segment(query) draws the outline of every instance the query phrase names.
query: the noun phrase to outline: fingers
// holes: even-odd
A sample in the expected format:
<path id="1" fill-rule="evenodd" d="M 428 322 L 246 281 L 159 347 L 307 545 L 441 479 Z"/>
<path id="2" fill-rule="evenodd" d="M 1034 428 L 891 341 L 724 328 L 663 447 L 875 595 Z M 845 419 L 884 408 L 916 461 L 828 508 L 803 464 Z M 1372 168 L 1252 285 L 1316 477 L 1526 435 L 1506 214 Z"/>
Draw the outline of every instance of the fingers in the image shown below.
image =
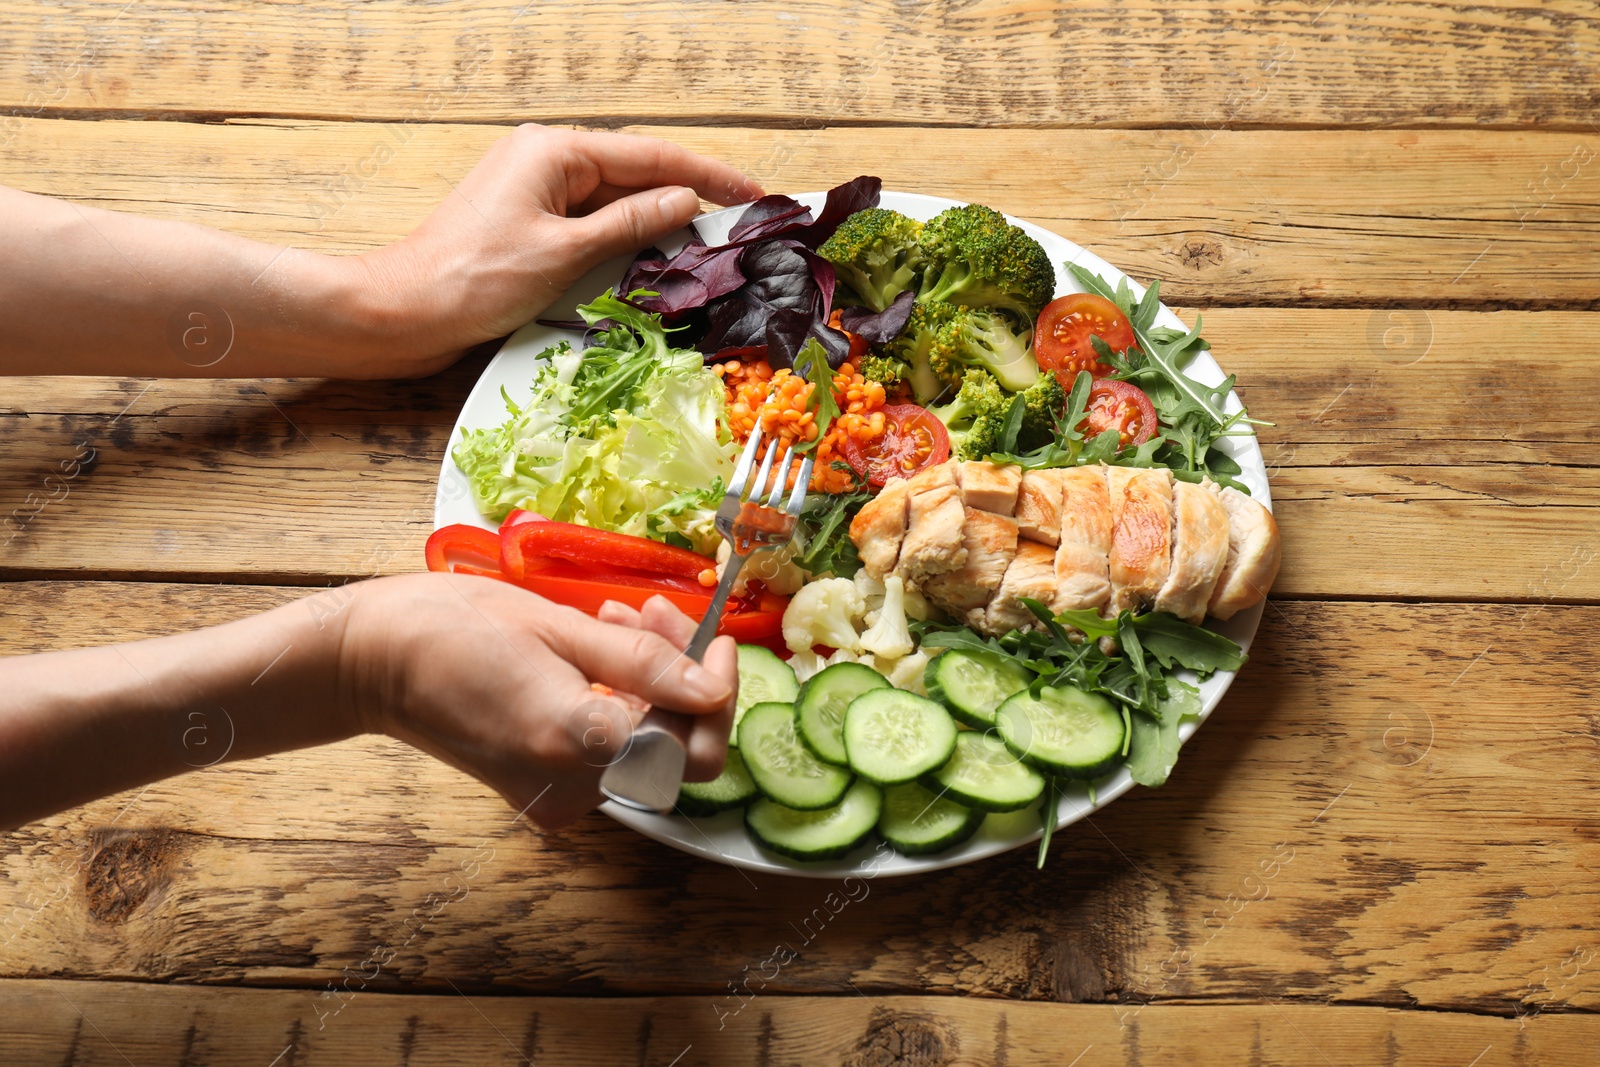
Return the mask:
<path id="1" fill-rule="evenodd" d="M 582 249 L 582 259 L 592 264 L 617 255 L 632 254 L 641 248 L 655 244 L 691 221 L 698 212 L 699 201 L 693 189 L 680 186 L 652 189 L 622 197 L 588 214 L 565 222 L 571 228 L 575 247 Z"/>
<path id="2" fill-rule="evenodd" d="M 726 756 L 735 708 L 735 700 L 731 696 L 720 711 L 695 719 L 686 748 L 687 755 L 685 778 L 693 781 L 709 781 L 721 773 Z M 726 679 L 737 689 L 737 647 L 732 637 L 723 636 L 714 640 L 705 655 L 703 666 L 714 675 Z"/>
<path id="3" fill-rule="evenodd" d="M 574 614 L 544 635 L 550 648 L 590 679 L 639 696 L 657 705 L 691 714 L 701 715 L 719 712 L 733 696 L 734 676 L 714 673 L 685 656 L 677 645 L 652 630 L 627 628 Z"/>
<path id="4" fill-rule="evenodd" d="M 564 138 L 566 148 L 598 172 L 599 185 L 638 190 L 669 186 L 686 186 L 705 199 L 718 204 L 731 205 L 759 198 L 762 194 L 761 186 L 735 168 L 718 160 L 691 152 L 675 144 L 660 139 L 605 132 L 568 133 Z"/>

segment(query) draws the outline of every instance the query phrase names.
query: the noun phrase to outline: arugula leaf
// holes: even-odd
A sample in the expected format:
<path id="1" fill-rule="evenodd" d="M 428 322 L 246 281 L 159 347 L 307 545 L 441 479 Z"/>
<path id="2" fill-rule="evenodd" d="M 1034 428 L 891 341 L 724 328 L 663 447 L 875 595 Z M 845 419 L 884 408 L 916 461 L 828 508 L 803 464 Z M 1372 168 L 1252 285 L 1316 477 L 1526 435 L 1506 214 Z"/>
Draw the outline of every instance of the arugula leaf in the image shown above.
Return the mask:
<path id="1" fill-rule="evenodd" d="M 999 441 L 999 451 L 1008 454 L 1014 451 L 1025 415 L 1026 401 L 1022 393 L 1017 393 L 1012 399 L 1007 409 L 1003 423 Z"/>
<path id="2" fill-rule="evenodd" d="M 1091 640 L 1114 635 L 1117 631 L 1118 619 L 1106 619 L 1100 616 L 1097 610 L 1091 608 L 1065 611 L 1056 615 L 1055 619 L 1064 625 L 1071 626 L 1081 631 Z"/>
<path id="3" fill-rule="evenodd" d="M 837 577 L 852 578 L 860 566 L 860 559 L 854 543 L 845 531 L 856 512 L 873 497 L 869 491 L 836 494 L 820 493 L 809 496 L 800 516 L 796 538 L 801 547 L 794 557 L 797 563 L 812 575 L 831 573 Z"/>
<path id="4" fill-rule="evenodd" d="M 1036 869 L 1043 868 L 1056 825 L 1059 806 L 1059 788 L 1056 778 L 1047 775 L 1045 789 L 1041 806 L 1042 835 L 1040 842 Z"/>
<path id="5" fill-rule="evenodd" d="M 1154 788 L 1164 784 L 1176 762 L 1181 744 L 1177 733 L 1183 722 L 1198 719 L 1201 708 L 1198 689 L 1176 680 L 1169 682 L 1169 696 L 1161 703 L 1159 720 L 1141 715 L 1132 716 L 1130 724 L 1130 748 L 1127 764 L 1131 777 L 1139 784 Z"/>
<path id="6" fill-rule="evenodd" d="M 801 454 L 814 450 L 822 440 L 830 424 L 841 412 L 833 393 L 833 373 L 828 363 L 826 351 L 814 337 L 807 340 L 795 359 L 795 371 L 808 379 L 813 386 L 807 407 L 814 413 L 814 423 L 817 429 L 816 435 L 810 441 L 798 443 L 795 447 L 795 452 Z"/>
<path id="7" fill-rule="evenodd" d="M 1203 678 L 1218 670 L 1238 670 L 1247 660 L 1239 646 L 1227 638 L 1166 613 L 1152 613 L 1139 617 L 1132 625 L 1137 632 L 1142 646 L 1162 667 L 1170 670 L 1174 665 L 1190 668 Z"/>

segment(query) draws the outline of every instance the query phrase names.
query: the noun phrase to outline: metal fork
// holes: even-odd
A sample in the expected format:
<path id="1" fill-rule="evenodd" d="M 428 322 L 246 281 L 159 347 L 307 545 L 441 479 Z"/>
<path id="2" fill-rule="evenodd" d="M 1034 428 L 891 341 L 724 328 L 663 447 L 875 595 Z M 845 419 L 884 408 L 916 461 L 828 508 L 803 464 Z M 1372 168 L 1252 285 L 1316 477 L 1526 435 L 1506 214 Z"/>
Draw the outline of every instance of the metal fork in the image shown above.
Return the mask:
<path id="1" fill-rule="evenodd" d="M 712 600 L 684 654 L 698 663 L 714 637 L 731 591 L 746 560 L 755 552 L 781 547 L 791 541 L 807 492 L 814 459 L 809 453 L 796 460 L 792 444 L 773 469 L 778 440 L 773 440 L 753 479 L 750 472 L 761 449 L 763 437 L 759 419 L 743 451 L 714 523 L 732 551 Z M 625 750 L 604 771 L 599 787 L 608 798 L 638 810 L 669 813 L 675 805 L 685 766 L 685 741 L 694 717 L 653 706 L 635 729 Z M 795 485 L 784 503 L 790 473 L 795 474 Z"/>

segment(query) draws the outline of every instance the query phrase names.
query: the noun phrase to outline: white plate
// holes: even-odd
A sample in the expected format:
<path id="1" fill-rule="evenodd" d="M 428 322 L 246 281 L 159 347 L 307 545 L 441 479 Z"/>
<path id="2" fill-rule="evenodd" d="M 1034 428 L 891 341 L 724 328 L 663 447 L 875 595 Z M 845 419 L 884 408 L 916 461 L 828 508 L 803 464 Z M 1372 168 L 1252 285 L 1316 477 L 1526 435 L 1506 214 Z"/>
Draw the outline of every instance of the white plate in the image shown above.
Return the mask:
<path id="1" fill-rule="evenodd" d="M 799 863 L 761 851 L 744 829 L 740 811 L 696 820 L 642 813 L 608 801 L 601 807 L 609 816 L 649 837 L 689 853 L 738 867 L 815 878 L 838 878 L 852 874 L 872 877 L 914 874 L 965 864 L 1034 842 L 1042 835 L 1037 807 L 1006 815 L 990 814 L 974 838 L 941 854 L 923 857 L 903 857 L 872 841 L 837 862 Z M 578 341 L 577 335 L 531 323 L 514 333 L 487 367 L 467 399 L 449 441 L 452 451 L 465 428 L 487 428 L 501 424 L 507 416 L 501 389 L 520 404 L 529 400 L 539 353 L 562 340 Z M 1021 219 L 1007 217 L 1041 243 L 1058 270 L 1057 296 L 1079 290 L 1060 265 L 1069 261 L 1095 272 L 1114 286 L 1125 275 L 1101 259 L 1065 239 Z M 464 478 L 446 453 L 436 498 L 435 528 L 458 522 L 493 529 L 495 525 L 477 512 Z M 1099 785 L 1093 805 L 1084 786 L 1075 787 L 1059 798 L 1057 828 L 1066 827 L 1127 792 L 1134 784 L 1125 766 Z M 619 280 L 629 260 L 617 259 L 601 265 L 578 282 L 544 317 L 575 318 L 576 305 L 594 298 Z M 1257 499 L 1270 507 L 1266 468 L 1254 436 L 1227 438 L 1220 445 L 1244 469 L 1239 478 Z M 923 221 L 960 202 L 931 196 L 884 191 L 880 204 Z M 696 227 L 709 245 L 720 244 L 744 208 L 736 206 L 698 218 Z M 1259 605 L 1214 628 L 1248 650 L 1265 605 Z M 1203 722 L 1220 703 L 1233 678 L 1233 672 L 1219 672 L 1200 685 Z M 1199 353 L 1187 372 L 1201 383 L 1220 384 L 1226 376 L 1208 353 Z M 1188 328 L 1163 304 L 1157 323 L 1179 330 Z M 824 203 L 825 193 L 796 194 L 816 214 Z M 675 252 L 689 236 L 686 232 L 662 245 L 664 251 Z M 1200 724 L 1191 722 L 1181 727 L 1180 736 L 1186 742 Z M 1239 411 L 1238 397 L 1230 393 L 1226 411 Z M 1137 297 L 1145 289 L 1129 281 Z"/>

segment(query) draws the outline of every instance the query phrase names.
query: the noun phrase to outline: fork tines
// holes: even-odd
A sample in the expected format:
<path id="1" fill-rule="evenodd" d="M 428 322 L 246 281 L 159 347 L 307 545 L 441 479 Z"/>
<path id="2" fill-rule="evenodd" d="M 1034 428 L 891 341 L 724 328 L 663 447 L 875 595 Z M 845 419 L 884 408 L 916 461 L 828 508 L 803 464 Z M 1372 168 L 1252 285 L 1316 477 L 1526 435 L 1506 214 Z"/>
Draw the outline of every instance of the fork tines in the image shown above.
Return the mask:
<path id="1" fill-rule="evenodd" d="M 774 468 L 774 459 L 778 451 L 776 439 L 763 451 L 763 435 L 759 419 L 747 442 L 728 489 L 728 494 L 742 500 L 746 499 L 761 503 L 760 498 L 766 493 L 765 507 L 784 508 L 783 497 L 792 475 L 795 486 L 785 507 L 790 514 L 798 515 L 806 496 L 813 463 L 812 454 L 795 457 L 793 445 L 788 446 Z M 750 480 L 750 470 L 758 453 L 763 453 L 764 457 L 754 479 Z"/>

